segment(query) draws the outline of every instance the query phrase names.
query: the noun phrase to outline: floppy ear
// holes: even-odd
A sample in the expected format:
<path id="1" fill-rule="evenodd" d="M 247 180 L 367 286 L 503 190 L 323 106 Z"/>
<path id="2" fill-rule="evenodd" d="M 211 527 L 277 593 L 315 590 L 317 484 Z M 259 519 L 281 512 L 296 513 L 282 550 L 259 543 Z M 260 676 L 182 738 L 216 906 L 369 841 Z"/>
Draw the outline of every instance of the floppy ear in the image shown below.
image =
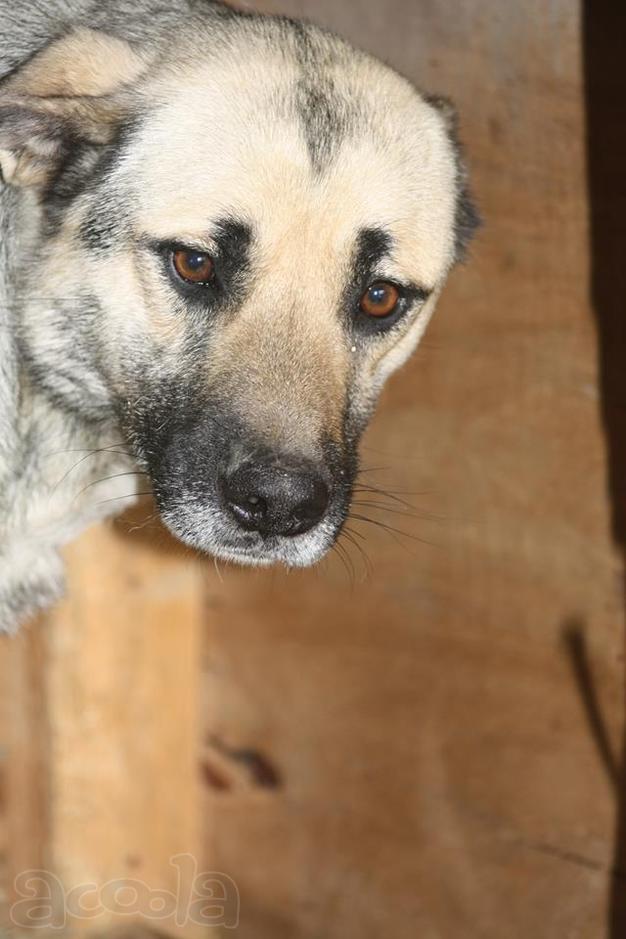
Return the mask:
<path id="1" fill-rule="evenodd" d="M 78 29 L 68 35 L 55 41 L 0 83 L 0 170 L 6 183 L 23 186 L 45 184 L 74 144 L 81 141 L 101 145 L 111 140 L 126 110 L 123 88 L 138 77 L 148 65 L 147 59 L 122 40 L 87 29 Z"/>

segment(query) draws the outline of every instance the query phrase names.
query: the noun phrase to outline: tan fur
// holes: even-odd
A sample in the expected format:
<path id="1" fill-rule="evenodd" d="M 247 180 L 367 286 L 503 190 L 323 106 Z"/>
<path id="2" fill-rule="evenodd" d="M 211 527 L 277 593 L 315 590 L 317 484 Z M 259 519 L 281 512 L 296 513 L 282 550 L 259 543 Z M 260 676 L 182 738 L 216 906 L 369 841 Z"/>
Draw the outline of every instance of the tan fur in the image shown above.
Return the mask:
<path id="1" fill-rule="evenodd" d="M 60 96 L 64 97 L 99 96 L 109 94 L 124 85 L 137 79 L 146 66 L 146 60 L 126 42 L 86 28 L 80 28 L 45 49 L 32 60 L 27 69 L 21 70 L 7 85 L 7 93 L 43 97 Z"/>

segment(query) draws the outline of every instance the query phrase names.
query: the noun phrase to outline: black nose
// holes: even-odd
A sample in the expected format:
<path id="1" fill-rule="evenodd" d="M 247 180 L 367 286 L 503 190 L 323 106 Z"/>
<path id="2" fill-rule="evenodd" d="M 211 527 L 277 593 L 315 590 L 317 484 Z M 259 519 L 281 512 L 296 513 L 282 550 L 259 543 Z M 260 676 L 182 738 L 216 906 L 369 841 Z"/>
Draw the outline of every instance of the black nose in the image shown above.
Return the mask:
<path id="1" fill-rule="evenodd" d="M 320 476 L 311 469 L 278 464 L 256 463 L 245 463 L 221 479 L 222 495 L 228 509 L 242 528 L 268 535 L 294 536 L 308 531 L 320 521 L 327 509 L 329 498 L 328 487 Z"/>

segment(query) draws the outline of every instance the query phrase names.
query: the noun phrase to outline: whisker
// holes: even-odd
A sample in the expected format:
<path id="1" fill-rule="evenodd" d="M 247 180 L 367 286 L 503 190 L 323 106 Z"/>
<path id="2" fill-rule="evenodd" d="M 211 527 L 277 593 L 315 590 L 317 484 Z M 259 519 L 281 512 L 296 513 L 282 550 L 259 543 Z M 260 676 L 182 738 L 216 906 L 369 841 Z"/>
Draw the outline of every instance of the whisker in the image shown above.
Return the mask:
<path id="1" fill-rule="evenodd" d="M 405 507 L 399 508 L 380 502 L 376 502 L 365 500 L 353 500 L 352 505 L 391 513 L 400 517 L 422 521 L 445 521 L 442 517 L 431 514 L 414 511 L 408 511 Z"/>
<path id="2" fill-rule="evenodd" d="M 153 491 L 147 491 L 145 492 L 139 492 L 102 500 L 97 503 L 98 505 L 102 505 L 125 499 L 131 498 L 136 499 L 142 497 L 153 496 Z"/>
<path id="3" fill-rule="evenodd" d="M 142 531 L 149 525 L 158 519 L 158 512 L 154 512 L 149 514 L 144 521 L 140 524 L 128 525 L 126 530 L 131 534 L 137 531 Z"/>
<path id="4" fill-rule="evenodd" d="M 224 585 L 224 580 L 220 568 L 219 568 L 217 556 L 214 555 L 213 558 L 214 567 L 220 584 Z"/>
<path id="5" fill-rule="evenodd" d="M 413 511 L 417 507 L 401 497 L 403 495 L 422 496 L 431 494 L 427 492 L 406 492 L 391 490 L 386 490 L 378 487 L 366 486 L 357 486 L 352 490 L 356 494 L 369 494 L 379 496 L 383 496 Z"/>
<path id="6" fill-rule="evenodd" d="M 131 471 L 110 475 L 93 481 L 81 489 L 74 497 L 73 502 L 84 493 L 92 487 L 101 483 L 119 478 L 135 476 L 147 476 L 148 474 L 143 471 L 138 470 L 136 471 Z"/>
<path id="7" fill-rule="evenodd" d="M 374 571 L 372 562 L 363 547 L 354 537 L 356 533 L 352 530 L 344 527 L 342 534 L 358 551 L 364 562 L 365 574 L 364 580 L 373 576 Z"/>
<path id="8" fill-rule="evenodd" d="M 415 535 L 389 525 L 377 519 L 373 519 L 360 514 L 350 513 L 349 518 L 371 524 L 387 532 L 391 535 L 396 535 L 433 547 L 438 547 L 437 545 Z"/>
<path id="9" fill-rule="evenodd" d="M 419 456 L 407 457 L 406 453 L 396 451 L 392 452 L 374 447 L 367 444 L 361 443 L 358 449 L 363 453 L 369 453 L 373 454 L 378 458 L 382 458 L 392 462 L 396 466 L 400 464 L 406 465 L 406 463 L 415 463 L 419 460 Z"/>
<path id="10" fill-rule="evenodd" d="M 347 553 L 343 545 L 342 546 L 338 540 L 332 547 L 332 552 L 336 553 L 340 559 L 345 570 L 352 589 L 354 585 L 353 574 L 353 569 L 350 567 Z"/>
<path id="11" fill-rule="evenodd" d="M 345 553 L 346 557 L 348 560 L 351 572 L 351 588 L 353 591 L 356 584 L 357 574 L 356 567 L 353 559 L 346 545 L 345 544 L 341 544 L 342 549 Z"/>
<path id="12" fill-rule="evenodd" d="M 70 467 L 57 482 L 52 489 L 52 494 L 54 494 L 62 483 L 66 480 L 77 467 L 93 456 L 103 453 L 117 454 L 130 456 L 130 454 L 126 454 L 120 451 L 106 447 L 89 450 L 63 450 L 54 452 L 49 455 L 59 455 L 67 453 L 84 453 L 85 455 Z"/>
<path id="13" fill-rule="evenodd" d="M 406 543 L 401 540 L 393 531 L 388 531 L 387 534 L 398 544 L 401 549 L 407 553 L 412 554 L 412 553 Z"/>
<path id="14" fill-rule="evenodd" d="M 357 477 L 363 475 L 369 474 L 377 472 L 384 472 L 392 470 L 392 467 L 388 466 L 376 466 L 374 467 L 368 467 L 366 468 L 360 467 L 356 473 Z"/>
<path id="15" fill-rule="evenodd" d="M 95 448 L 91 449 L 87 448 L 76 448 L 64 449 L 53 451 L 48 451 L 47 456 L 61 455 L 67 453 L 82 453 L 93 454 L 106 452 L 121 453 L 132 456 L 129 452 L 125 450 L 121 451 L 115 448 L 124 446 L 124 442 L 117 444 L 113 444 L 99 448 Z"/>
<path id="16" fill-rule="evenodd" d="M 414 496 L 425 496 L 432 495 L 432 490 L 411 490 L 387 489 L 360 482 L 357 487 L 387 494 L 401 496 L 405 495 Z"/>
<path id="17" fill-rule="evenodd" d="M 350 531 L 353 535 L 357 537 L 363 541 L 367 540 L 365 535 L 364 534 L 353 529 L 347 529 L 345 525 L 344 526 L 342 530 L 343 531 Z"/>

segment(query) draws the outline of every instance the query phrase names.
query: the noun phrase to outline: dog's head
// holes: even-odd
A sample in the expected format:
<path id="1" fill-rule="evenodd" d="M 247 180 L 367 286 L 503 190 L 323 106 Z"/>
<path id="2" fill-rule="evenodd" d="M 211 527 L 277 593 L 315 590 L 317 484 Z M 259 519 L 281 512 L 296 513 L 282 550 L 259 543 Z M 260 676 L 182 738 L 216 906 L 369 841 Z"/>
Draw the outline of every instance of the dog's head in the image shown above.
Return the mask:
<path id="1" fill-rule="evenodd" d="M 421 96 L 397 73 L 319 29 L 279 18 L 221 15 L 208 5 L 206 13 L 150 46 L 81 29 L 56 41 L 0 86 L 0 160 L 7 183 L 26 187 L 26 199 L 39 206 L 41 224 L 14 260 L 21 306 L 24 352 L 39 383 L 63 405 L 94 421 L 116 414 L 142 466 L 149 472 L 162 517 L 174 533 L 193 546 L 246 563 L 312 564 L 332 545 L 347 515 L 357 463 L 356 446 L 385 378 L 406 359 L 421 337 L 448 272 L 461 253 L 475 223 L 448 107 Z"/>

